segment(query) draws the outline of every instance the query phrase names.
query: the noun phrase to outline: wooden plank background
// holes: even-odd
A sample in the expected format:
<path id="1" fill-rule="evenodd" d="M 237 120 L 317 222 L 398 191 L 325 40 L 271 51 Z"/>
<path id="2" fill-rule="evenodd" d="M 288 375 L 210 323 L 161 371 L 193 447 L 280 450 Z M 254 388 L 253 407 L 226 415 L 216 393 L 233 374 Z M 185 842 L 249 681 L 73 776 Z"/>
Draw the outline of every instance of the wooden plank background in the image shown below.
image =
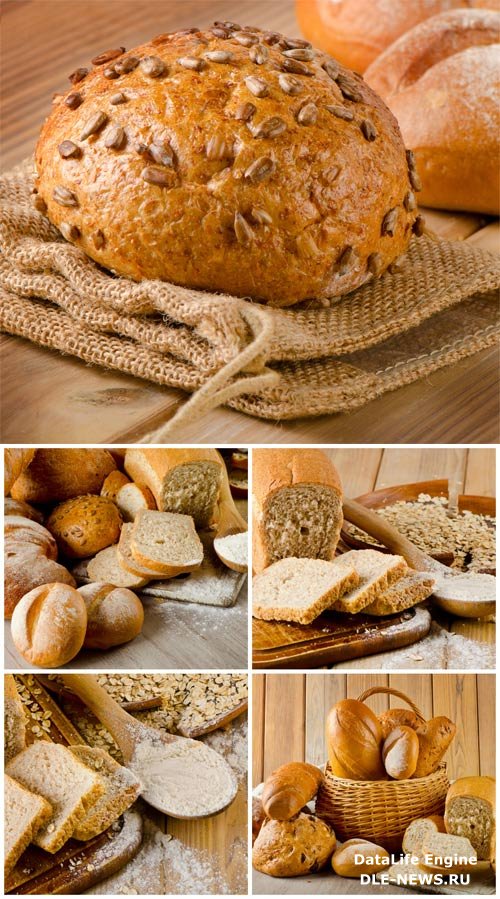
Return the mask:
<path id="1" fill-rule="evenodd" d="M 3 3 L 2 42 L 2 157 L 4 169 L 13 166 L 32 153 L 42 123 L 50 108 L 51 95 L 67 88 L 67 75 L 103 49 L 121 44 L 131 49 L 160 32 L 210 23 L 216 19 L 242 20 L 291 35 L 299 34 L 292 0 L 253 0 L 244 4 L 236 0 L 114 0 L 71 0 L 7 0 Z M 228 409 L 218 409 L 192 421 L 175 434 L 174 441 L 216 444 L 224 433 L 228 442 L 245 443 L 495 443 L 499 438 L 498 353 L 492 348 L 382 397 L 353 413 L 277 423 L 256 419 Z M 87 365 L 78 360 L 13 337 L 3 337 L 1 432 L 5 443 L 49 443 L 62 439 L 67 443 L 137 441 L 173 416 L 186 399 L 186 393 Z M 445 238 L 469 240 L 479 247 L 499 250 L 498 222 L 476 215 L 424 210 L 430 227 Z"/>
<path id="2" fill-rule="evenodd" d="M 468 775 L 495 775 L 495 674 L 396 674 L 386 675 L 381 672 L 352 674 L 315 673 L 311 674 L 253 674 L 253 732 L 252 779 L 255 787 L 279 765 L 292 761 L 307 761 L 321 766 L 326 760 L 324 729 L 327 713 L 332 705 L 343 698 L 356 698 L 364 691 L 375 686 L 391 687 L 407 694 L 427 718 L 445 714 L 457 724 L 457 734 L 446 756 L 449 774 L 452 779 Z M 381 695 L 368 698 L 367 703 L 377 714 L 389 708 L 406 706 L 399 698 Z"/>

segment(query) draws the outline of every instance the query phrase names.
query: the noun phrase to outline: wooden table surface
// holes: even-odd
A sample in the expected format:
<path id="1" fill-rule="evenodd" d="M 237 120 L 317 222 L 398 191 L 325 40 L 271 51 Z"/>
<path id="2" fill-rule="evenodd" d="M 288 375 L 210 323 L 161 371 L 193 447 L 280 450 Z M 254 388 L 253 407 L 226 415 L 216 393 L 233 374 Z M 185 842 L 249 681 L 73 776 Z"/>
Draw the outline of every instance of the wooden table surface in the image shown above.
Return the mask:
<path id="1" fill-rule="evenodd" d="M 382 449 L 352 448 L 324 449 L 331 458 L 339 472 L 345 495 L 352 498 L 381 488 L 414 482 L 454 477 L 461 486 L 459 492 L 464 494 L 495 496 L 495 450 L 487 448 L 411 448 L 403 447 Z M 478 644 L 495 644 L 495 623 L 471 619 L 453 618 L 434 608 L 432 613 L 435 620 L 448 631 L 458 634 Z M 339 663 L 339 668 L 372 669 L 382 664 L 372 655 L 345 663 Z M 436 647 L 432 668 L 445 670 L 449 665 L 447 653 L 444 645 L 439 651 Z M 423 659 L 405 666 L 426 668 L 429 663 Z M 463 665 L 453 665 L 449 666 L 459 668 Z M 464 660 L 463 667 L 468 667 Z"/>
<path id="2" fill-rule="evenodd" d="M 471 775 L 495 775 L 495 676 L 487 674 L 446 675 L 384 674 L 273 674 L 253 675 L 252 783 L 256 787 L 279 765 L 292 761 L 305 761 L 322 766 L 326 759 L 324 728 L 329 708 L 343 698 L 356 698 L 364 691 L 375 686 L 393 687 L 407 694 L 418 706 L 426 718 L 441 715 L 449 716 L 457 725 L 457 734 L 446 756 L 450 779 Z M 299 893 L 374 894 L 375 887 L 361 887 L 357 881 L 325 875 L 318 878 L 311 876 L 299 880 L 271 878 L 253 871 L 254 892 L 289 894 Z M 402 701 L 394 697 L 379 695 L 368 699 L 367 704 L 378 714 L 389 708 L 405 706 Z M 406 889 L 376 887 L 376 892 L 387 893 L 412 892 Z"/>
<path id="3" fill-rule="evenodd" d="M 294 35 L 298 33 L 292 0 L 166 0 L 162 3 L 143 0 L 72 0 L 4 0 L 2 61 L 3 144 L 2 165 L 5 170 L 32 153 L 42 121 L 49 110 L 52 93 L 66 88 L 68 73 L 101 50 L 119 43 L 131 48 L 160 32 L 221 19 L 239 19 Z M 173 441 L 219 443 L 222 432 L 235 443 L 495 443 L 499 438 L 498 353 L 490 348 L 450 368 L 436 372 L 425 379 L 377 399 L 354 413 L 280 423 L 267 422 L 220 408 L 178 430 Z M 17 338 L 4 337 L 1 367 L 2 385 L 1 432 L 5 443 L 96 442 L 104 443 L 141 441 L 142 436 L 172 417 L 187 397 L 181 391 L 160 387 L 138 379 L 98 369 Z M 480 216 L 429 212 L 426 216 L 431 227 L 444 237 L 469 240 L 478 246 L 498 249 L 498 222 L 488 222 Z M 36 35 L 36 40 L 29 40 L 29 60 L 25 35 Z"/>

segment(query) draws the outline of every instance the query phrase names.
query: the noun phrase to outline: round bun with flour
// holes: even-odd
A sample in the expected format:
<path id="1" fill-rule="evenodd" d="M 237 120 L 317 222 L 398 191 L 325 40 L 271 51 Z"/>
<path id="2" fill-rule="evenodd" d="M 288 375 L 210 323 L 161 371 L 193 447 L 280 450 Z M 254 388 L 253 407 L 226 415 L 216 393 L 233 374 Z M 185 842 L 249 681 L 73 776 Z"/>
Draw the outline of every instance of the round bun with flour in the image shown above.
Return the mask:
<path id="1" fill-rule="evenodd" d="M 420 231 L 415 196 L 419 181 L 411 154 L 406 155 L 398 124 L 384 103 L 360 77 L 305 41 L 224 21 L 204 31 L 193 29 L 162 35 L 129 52 L 120 47 L 105 52 L 70 75 L 71 89 L 57 100 L 44 125 L 36 150 L 37 186 L 34 205 L 58 227 L 64 237 L 106 268 L 135 280 L 160 279 L 180 285 L 258 299 L 275 306 L 288 306 L 307 298 L 321 298 L 344 294 L 383 272 L 407 249 L 413 229 Z"/>

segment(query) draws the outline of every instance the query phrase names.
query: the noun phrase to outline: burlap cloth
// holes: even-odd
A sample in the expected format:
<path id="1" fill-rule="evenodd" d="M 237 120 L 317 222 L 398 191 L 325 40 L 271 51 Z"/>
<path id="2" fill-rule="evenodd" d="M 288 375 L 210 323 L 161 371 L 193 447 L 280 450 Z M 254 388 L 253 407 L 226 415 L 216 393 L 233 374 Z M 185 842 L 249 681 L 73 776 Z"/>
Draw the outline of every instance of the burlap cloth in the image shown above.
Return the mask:
<path id="1" fill-rule="evenodd" d="M 31 204 L 33 180 L 31 163 L 24 163 L 1 178 L 0 261 L 1 329 L 92 363 L 194 393 L 171 421 L 144 439 L 158 442 L 181 424 L 222 403 L 257 417 L 280 420 L 353 410 L 389 390 L 393 390 L 493 344 L 498 337 L 497 290 L 500 285 L 500 261 L 496 255 L 461 242 L 415 238 L 402 267 L 340 299 L 323 304 L 308 302 L 287 310 L 272 310 L 247 300 L 189 289 L 158 281 L 135 282 L 106 272 L 66 241 Z"/>

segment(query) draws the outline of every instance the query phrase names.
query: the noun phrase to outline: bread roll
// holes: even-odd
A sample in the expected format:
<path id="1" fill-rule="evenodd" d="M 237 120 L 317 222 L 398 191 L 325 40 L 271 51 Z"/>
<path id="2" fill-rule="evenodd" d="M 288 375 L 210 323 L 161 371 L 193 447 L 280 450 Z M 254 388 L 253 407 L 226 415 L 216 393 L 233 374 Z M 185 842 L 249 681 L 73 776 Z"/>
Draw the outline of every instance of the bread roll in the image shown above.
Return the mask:
<path id="1" fill-rule="evenodd" d="M 458 779 L 450 786 L 446 799 L 444 821 L 449 834 L 468 838 L 475 850 L 479 860 L 494 860 L 496 841 L 496 783 L 494 778 L 486 776 L 473 776 Z"/>
<path id="2" fill-rule="evenodd" d="M 332 857 L 332 868 L 338 876 L 358 878 L 362 874 L 369 874 L 377 872 L 389 867 L 390 854 L 382 847 L 369 841 L 356 838 L 347 841 L 335 851 Z M 361 855 L 365 860 L 360 860 Z"/>
<path id="3" fill-rule="evenodd" d="M 139 448 L 127 450 L 125 461 L 126 471 L 134 481 L 147 487 L 153 495 L 158 510 L 190 515 L 198 527 L 205 527 L 212 524 L 217 515 L 217 507 L 222 475 L 222 460 L 215 449 Z"/>
<path id="4" fill-rule="evenodd" d="M 386 772 L 394 779 L 401 780 L 411 778 L 416 769 L 419 752 L 419 741 L 416 732 L 410 727 L 402 725 L 393 730 L 384 741 L 382 749 L 382 755 Z"/>
<path id="5" fill-rule="evenodd" d="M 7 496 L 15 482 L 21 474 L 29 465 L 34 457 L 36 450 L 31 448 L 6 448 L 4 451 L 4 495 Z"/>
<path id="6" fill-rule="evenodd" d="M 436 771 L 456 733 L 456 725 L 447 717 L 439 716 L 419 725 L 416 731 L 419 742 L 419 752 L 417 766 L 414 773 L 414 777 L 423 777 Z"/>
<path id="7" fill-rule="evenodd" d="M 12 515 L 5 518 L 4 559 L 4 618 L 11 618 L 15 607 L 22 597 L 36 587 L 48 583 L 57 582 L 75 586 L 75 579 L 64 567 L 57 562 L 57 544 L 48 530 L 37 523 L 22 516 Z"/>
<path id="8" fill-rule="evenodd" d="M 373 780 L 384 779 L 386 775 L 381 756 L 382 740 L 382 728 L 376 716 L 367 705 L 356 700 L 346 699 L 337 703 L 330 709 L 326 724 L 326 739 L 330 766 L 334 776 L 356 780 Z"/>
<path id="9" fill-rule="evenodd" d="M 73 448 L 44 448 L 36 450 L 36 455 L 29 467 L 17 480 L 11 492 L 14 499 L 37 503 L 54 503 L 85 494 L 99 494 L 105 477 L 117 466 L 108 450 L 101 449 Z"/>
<path id="10" fill-rule="evenodd" d="M 76 589 L 65 584 L 54 583 L 43 585 L 32 590 L 21 599 L 14 610 L 11 628 L 13 641 L 20 654 L 31 664 L 43 667 L 57 668 L 65 664 L 76 656 L 83 646 L 87 624 L 87 616 L 85 602 Z"/>
<path id="11" fill-rule="evenodd" d="M 27 503 L 19 500 L 15 500 L 10 497 L 5 497 L 4 502 L 4 516 L 22 516 L 41 524 L 43 523 L 43 514 Z"/>
<path id="12" fill-rule="evenodd" d="M 433 815 L 428 817 L 415 819 L 406 829 L 403 839 L 402 847 L 404 852 L 415 856 L 420 857 L 422 850 L 422 843 L 427 836 L 433 833 L 439 832 L 444 833 L 446 830 L 443 817 L 438 815 Z"/>
<path id="13" fill-rule="evenodd" d="M 378 717 L 382 730 L 384 741 L 392 731 L 397 727 L 402 725 L 416 729 L 422 721 L 411 709 L 404 709 L 394 708 L 381 713 Z"/>
<path id="14" fill-rule="evenodd" d="M 300 813 L 293 818 L 285 821 L 270 819 L 265 821 L 254 843 L 252 854 L 253 867 L 257 870 L 274 877 L 291 877 L 318 871 L 326 864 L 335 848 L 336 840 L 333 830 L 324 822 L 316 816 L 305 813 Z"/>
<path id="15" fill-rule="evenodd" d="M 404 148 L 396 122 L 378 96 L 355 74 L 303 41 L 227 22 L 203 31 L 192 29 L 162 35 L 85 73 L 55 105 L 45 123 L 36 149 L 37 189 L 53 225 L 102 266 L 137 280 L 151 279 L 257 299 L 276 306 L 287 306 L 307 298 L 338 296 L 381 274 L 408 247 L 416 214 Z"/>
<path id="16" fill-rule="evenodd" d="M 136 637 L 141 633 L 144 620 L 144 610 L 142 604 L 136 595 L 129 589 L 116 587 L 112 584 L 93 583 L 77 588 L 86 605 L 88 622 L 84 645 L 88 649 L 105 649 L 128 642 Z"/>
<path id="17" fill-rule="evenodd" d="M 315 766 L 300 762 L 286 764 L 275 770 L 266 780 L 262 794 L 262 803 L 265 814 L 270 818 L 280 820 L 288 820 L 298 813 L 316 795 L 323 778 L 322 772 Z"/>
<path id="18" fill-rule="evenodd" d="M 296 0 L 297 19 L 302 32 L 307 39 L 333 56 L 343 64 L 361 73 L 390 45 L 402 35 L 427 18 L 451 9 L 463 7 L 480 7 L 499 8 L 498 0 L 389 0 L 304 0 Z"/>
<path id="19" fill-rule="evenodd" d="M 110 472 L 105 479 L 102 485 L 100 495 L 115 501 L 118 492 L 121 487 L 131 483 L 129 479 L 122 471 L 116 470 Z"/>
<path id="20" fill-rule="evenodd" d="M 500 70 L 499 62 L 500 14 L 489 10 L 464 10 L 452 11 L 430 19 L 413 29 L 389 48 L 366 72 L 366 80 L 386 101 L 398 119 L 406 144 L 413 149 L 422 183 L 421 204 L 433 207 L 464 210 L 498 215 L 500 208 L 499 173 L 498 158 L 500 147 Z"/>
<path id="21" fill-rule="evenodd" d="M 119 538 L 122 520 L 116 505 L 109 499 L 102 496 L 89 495 L 67 500 L 56 507 L 47 520 L 46 525 L 56 539 L 60 552 L 69 558 L 86 558 L 117 542 Z"/>
<path id="22" fill-rule="evenodd" d="M 253 569 L 257 574 L 277 560 L 288 557 L 330 560 L 334 557 L 343 521 L 342 504 L 342 489 L 339 476 L 329 457 L 320 449 L 257 448 L 253 450 L 252 459 Z"/>

